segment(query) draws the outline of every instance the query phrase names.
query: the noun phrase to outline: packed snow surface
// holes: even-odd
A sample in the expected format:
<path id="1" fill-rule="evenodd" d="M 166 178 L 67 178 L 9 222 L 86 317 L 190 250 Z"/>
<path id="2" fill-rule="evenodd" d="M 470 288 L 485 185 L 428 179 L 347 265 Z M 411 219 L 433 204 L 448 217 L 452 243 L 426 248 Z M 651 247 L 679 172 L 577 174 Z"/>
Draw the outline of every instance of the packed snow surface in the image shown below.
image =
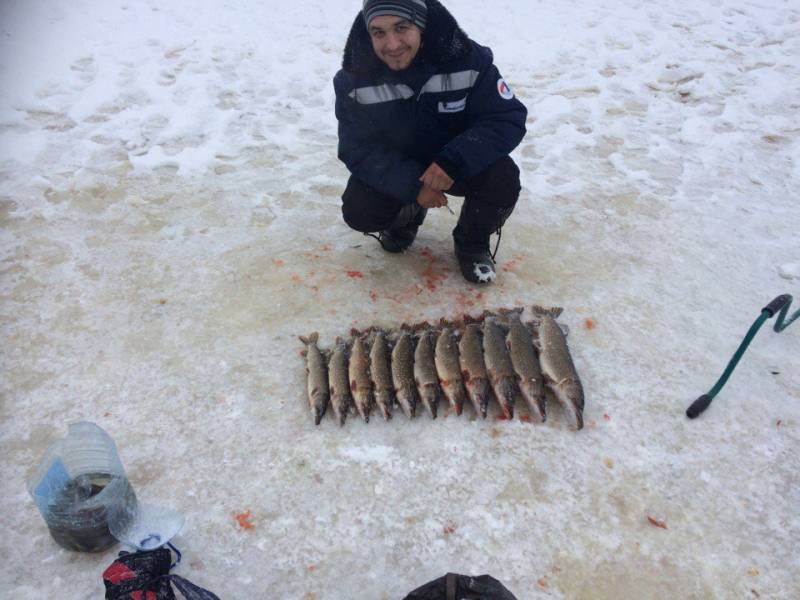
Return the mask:
<path id="1" fill-rule="evenodd" d="M 521 598 L 800 598 L 800 324 L 777 335 L 765 325 L 723 391 L 700 420 L 688 421 L 684 408 L 713 385 L 762 307 L 780 293 L 800 298 L 800 5 L 794 0 L 569 1 L 563 2 L 453 0 L 445 3 L 469 35 L 492 49 L 505 80 L 529 108 L 528 135 L 514 154 L 523 174 L 522 198 L 503 232 L 496 285 L 483 289 L 466 284 L 458 273 L 449 237 L 456 217 L 432 210 L 411 252 L 395 257 L 344 226 L 338 204 L 348 173 L 336 157 L 337 135 L 332 82 L 359 1 L 6 0 L 0 4 L 0 344 L 2 348 L 0 420 L 0 596 L 17 599 L 103 597 L 102 572 L 116 554 L 73 554 L 55 546 L 24 485 L 48 445 L 77 420 L 93 420 L 111 433 L 139 498 L 181 509 L 188 521 L 176 542 L 185 557 L 176 571 L 224 598 L 393 599 L 448 571 L 496 576 Z M 297 336 L 318 330 L 323 347 L 355 327 L 387 327 L 501 306 L 563 305 L 570 346 L 587 394 L 586 429 L 572 433 L 552 401 L 546 425 L 476 418 L 469 407 L 461 417 L 350 421 L 341 429 L 329 417 L 315 428 L 306 403 L 304 365 Z"/>

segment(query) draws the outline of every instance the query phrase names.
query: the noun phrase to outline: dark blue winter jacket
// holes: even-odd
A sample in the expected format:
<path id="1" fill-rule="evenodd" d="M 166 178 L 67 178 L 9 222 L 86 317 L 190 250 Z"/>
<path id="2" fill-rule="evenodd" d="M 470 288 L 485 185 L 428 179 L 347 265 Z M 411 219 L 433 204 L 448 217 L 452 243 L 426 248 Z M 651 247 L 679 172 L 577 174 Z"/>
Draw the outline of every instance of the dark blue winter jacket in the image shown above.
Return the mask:
<path id="1" fill-rule="evenodd" d="M 491 50 L 470 40 L 445 8 L 435 0 L 428 0 L 428 21 L 422 37 L 422 46 L 413 64 L 403 71 L 393 72 L 376 57 L 361 13 L 355 20 L 346 45 L 343 66 L 334 79 L 339 140 L 338 155 L 353 175 L 375 189 L 407 203 L 415 201 L 421 188 L 420 177 L 431 163 L 435 162 L 457 181 L 469 179 L 512 151 L 525 136 L 526 108 L 513 94 L 494 65 Z"/>

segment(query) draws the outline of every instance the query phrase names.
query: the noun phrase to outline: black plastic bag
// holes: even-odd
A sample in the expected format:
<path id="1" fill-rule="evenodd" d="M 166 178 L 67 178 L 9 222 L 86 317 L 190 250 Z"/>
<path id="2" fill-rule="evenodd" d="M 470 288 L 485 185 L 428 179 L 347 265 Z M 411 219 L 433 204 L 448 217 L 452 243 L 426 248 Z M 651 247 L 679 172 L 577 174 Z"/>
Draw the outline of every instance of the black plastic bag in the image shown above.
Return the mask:
<path id="1" fill-rule="evenodd" d="M 106 591 L 105 600 L 177 600 L 172 588 L 173 584 L 187 600 L 220 600 L 216 595 L 193 584 L 180 576 L 168 574 L 172 565 L 172 555 L 169 549 L 163 547 L 152 551 L 141 551 L 133 553 L 120 552 L 119 557 L 102 573 Z"/>
<path id="2" fill-rule="evenodd" d="M 498 581 L 489 575 L 484 575 L 476 577 L 449 573 L 447 575 L 422 586 L 411 592 L 403 600 L 517 600 L 513 594 Z"/>

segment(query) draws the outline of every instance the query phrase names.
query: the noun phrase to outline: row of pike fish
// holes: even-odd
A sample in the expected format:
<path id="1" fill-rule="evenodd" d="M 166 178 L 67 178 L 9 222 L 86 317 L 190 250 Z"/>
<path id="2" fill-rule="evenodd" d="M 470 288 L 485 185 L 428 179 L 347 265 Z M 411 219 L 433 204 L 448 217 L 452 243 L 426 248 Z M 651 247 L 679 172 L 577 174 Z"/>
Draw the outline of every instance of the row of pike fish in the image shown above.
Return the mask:
<path id="1" fill-rule="evenodd" d="M 442 321 L 438 329 L 426 324 L 402 328 L 394 335 L 375 328 L 365 332 L 354 331 L 350 345 L 338 337 L 332 351 L 319 350 L 317 333 L 299 339 L 305 344 L 308 382 L 308 398 L 315 424 L 319 424 L 330 404 L 341 426 L 354 407 L 367 423 L 376 404 L 385 420 L 391 419 L 392 408 L 399 405 L 409 418 L 413 418 L 420 400 L 432 418 L 436 418 L 440 398 L 444 395 L 456 413 L 460 415 L 467 398 L 484 419 L 493 396 L 507 418 L 513 418 L 515 400 L 521 395 L 527 403 L 532 421 L 540 423 L 546 420 L 545 387 L 550 388 L 562 407 L 571 428 L 577 430 L 583 428 L 584 393 L 568 348 L 564 331 L 555 320 L 563 310 L 559 308 L 546 309 L 536 306 L 531 309 L 533 319 L 523 323 L 521 308 L 488 312 L 477 318 L 466 317 L 457 323 Z"/>

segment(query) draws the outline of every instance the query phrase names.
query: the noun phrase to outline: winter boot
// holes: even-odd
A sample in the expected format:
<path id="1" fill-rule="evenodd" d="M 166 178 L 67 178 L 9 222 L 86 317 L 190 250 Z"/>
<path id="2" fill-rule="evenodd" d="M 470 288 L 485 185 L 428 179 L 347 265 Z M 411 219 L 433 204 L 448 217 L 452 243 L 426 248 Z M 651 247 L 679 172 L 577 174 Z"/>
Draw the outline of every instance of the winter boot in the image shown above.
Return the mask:
<path id="1" fill-rule="evenodd" d="M 391 253 L 399 253 L 404 251 L 411 246 L 416 236 L 419 227 L 423 222 L 426 216 L 427 210 L 415 202 L 403 206 L 388 229 L 381 231 L 377 238 L 384 250 Z"/>
<path id="2" fill-rule="evenodd" d="M 466 201 L 460 215 L 458 223 L 453 232 L 455 254 L 464 278 L 471 283 L 484 284 L 495 282 L 496 276 L 494 256 L 490 251 L 490 237 L 492 233 L 499 233 L 502 226 L 513 211 L 513 207 L 503 208 L 487 205 L 480 206 Z"/>

